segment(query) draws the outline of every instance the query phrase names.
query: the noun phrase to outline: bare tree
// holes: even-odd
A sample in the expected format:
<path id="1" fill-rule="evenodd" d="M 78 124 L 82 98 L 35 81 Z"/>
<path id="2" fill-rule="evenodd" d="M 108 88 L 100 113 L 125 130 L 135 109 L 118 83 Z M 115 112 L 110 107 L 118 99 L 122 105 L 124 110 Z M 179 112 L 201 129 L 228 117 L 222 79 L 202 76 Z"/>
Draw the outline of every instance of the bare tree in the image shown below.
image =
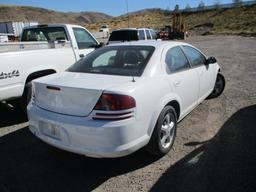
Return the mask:
<path id="1" fill-rule="evenodd" d="M 179 10 L 179 6 L 180 5 L 176 4 L 174 10 L 174 11 L 178 12 Z"/>
<path id="2" fill-rule="evenodd" d="M 242 2 L 242 0 L 233 0 L 234 5 L 237 6 L 241 6 Z"/>
<path id="3" fill-rule="evenodd" d="M 167 6 L 164 12 L 164 15 L 169 15 L 171 11 L 169 6 Z"/>
<path id="4" fill-rule="evenodd" d="M 190 5 L 188 3 L 185 8 L 186 9 L 184 10 L 189 12 L 191 9 Z"/>
<path id="5" fill-rule="evenodd" d="M 215 9 L 219 9 L 221 4 L 221 1 L 219 0 L 215 0 L 215 4 L 214 5 Z"/>
<path id="6" fill-rule="evenodd" d="M 204 10 L 205 6 L 204 2 L 201 0 L 198 6 L 199 11 L 200 10 Z"/>

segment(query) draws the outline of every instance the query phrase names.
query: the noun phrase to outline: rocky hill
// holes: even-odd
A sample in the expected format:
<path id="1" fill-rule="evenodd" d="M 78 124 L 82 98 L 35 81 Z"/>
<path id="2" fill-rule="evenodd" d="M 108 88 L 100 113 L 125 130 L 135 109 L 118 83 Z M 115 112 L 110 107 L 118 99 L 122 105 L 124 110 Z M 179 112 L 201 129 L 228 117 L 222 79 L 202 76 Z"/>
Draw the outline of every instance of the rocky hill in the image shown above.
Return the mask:
<path id="1" fill-rule="evenodd" d="M 84 26 L 92 31 L 98 31 L 100 26 L 104 24 L 108 24 L 111 30 L 119 28 L 127 28 L 129 22 L 129 27 L 148 27 L 156 29 L 160 29 L 167 25 L 172 25 L 172 14 L 166 10 L 158 9 L 147 9 L 131 13 L 128 15 L 123 15 L 116 17 L 112 17 L 103 13 L 91 12 L 78 12 L 80 13 L 70 12 L 66 13 L 40 8 L 21 6 L 12 6 L 0 5 L 0 21 L 37 21 L 40 23 L 65 23 L 78 24 Z M 192 34 L 202 35 L 213 34 L 226 34 L 243 35 L 256 36 L 256 5 L 252 5 L 250 6 L 241 6 L 230 8 L 219 8 L 208 10 L 203 10 L 195 12 L 186 12 L 182 13 L 184 19 L 186 24 L 186 29 Z"/>
<path id="2" fill-rule="evenodd" d="M 16 6 L 0 5 L 0 21 L 37 21 L 40 23 L 67 23 L 85 25 L 99 21 L 112 18 L 112 17 L 103 13 L 93 12 L 81 12 L 77 13 L 71 12 L 63 13 L 65 12 L 59 12 L 47 9 L 34 7 L 22 6 Z"/>

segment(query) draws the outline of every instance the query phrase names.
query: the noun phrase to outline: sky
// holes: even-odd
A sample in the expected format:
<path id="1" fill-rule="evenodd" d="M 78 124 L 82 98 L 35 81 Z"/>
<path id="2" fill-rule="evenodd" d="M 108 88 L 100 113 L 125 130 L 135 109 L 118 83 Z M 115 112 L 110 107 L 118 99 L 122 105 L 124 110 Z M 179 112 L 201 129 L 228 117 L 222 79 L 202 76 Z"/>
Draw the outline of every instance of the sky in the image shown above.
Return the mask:
<path id="1" fill-rule="evenodd" d="M 35 7 L 39 7 L 65 12 L 71 12 L 69 11 L 76 12 L 87 11 L 102 12 L 112 16 L 118 16 L 127 13 L 126 1 L 128 2 L 128 8 L 129 12 L 131 12 L 143 9 L 152 8 L 156 8 L 169 9 L 173 10 L 176 4 L 179 4 L 180 9 L 185 8 L 188 3 L 192 7 L 197 7 L 201 0 L 4 0 L 0 0 L 0 4 L 19 5 L 31 6 Z M 228 3 L 232 3 L 232 0 L 202 0 L 207 5 L 212 5 L 218 2 L 223 4 Z"/>

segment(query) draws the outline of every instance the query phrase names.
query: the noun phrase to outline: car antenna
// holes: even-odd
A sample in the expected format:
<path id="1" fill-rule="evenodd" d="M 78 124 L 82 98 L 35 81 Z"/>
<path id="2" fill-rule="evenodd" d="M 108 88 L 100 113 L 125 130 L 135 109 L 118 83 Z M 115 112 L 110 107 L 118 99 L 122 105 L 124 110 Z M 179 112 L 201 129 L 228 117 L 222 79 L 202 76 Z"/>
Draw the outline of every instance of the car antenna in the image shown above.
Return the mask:
<path id="1" fill-rule="evenodd" d="M 129 30 L 130 28 L 130 24 L 129 11 L 128 0 L 125 0 L 126 4 L 126 8 L 128 19 L 128 28 Z M 130 36 L 131 34 L 128 29 L 128 40 L 128 41 L 130 45 L 131 40 Z M 134 76 L 132 76 L 132 82 L 136 82 L 134 78 Z"/>
<path id="2" fill-rule="evenodd" d="M 129 31 L 130 27 L 130 22 L 129 11 L 129 7 L 128 0 L 125 0 L 126 4 L 126 8 L 128 20 L 128 39 L 129 43 L 131 40 L 130 35 L 131 35 Z"/>

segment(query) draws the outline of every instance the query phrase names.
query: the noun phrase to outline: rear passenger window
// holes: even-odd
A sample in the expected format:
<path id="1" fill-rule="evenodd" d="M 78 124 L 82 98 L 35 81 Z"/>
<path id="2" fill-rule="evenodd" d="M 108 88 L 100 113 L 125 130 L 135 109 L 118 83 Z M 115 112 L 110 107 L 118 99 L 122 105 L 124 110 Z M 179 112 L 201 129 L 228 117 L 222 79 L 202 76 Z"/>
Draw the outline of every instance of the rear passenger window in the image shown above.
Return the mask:
<path id="1" fill-rule="evenodd" d="M 144 30 L 140 30 L 138 31 L 139 35 L 139 40 L 145 40 L 145 35 Z"/>
<path id="2" fill-rule="evenodd" d="M 206 59 L 204 55 L 197 50 L 192 47 L 188 46 L 183 46 L 183 50 L 184 49 L 186 55 L 187 55 L 191 62 L 192 66 L 197 66 L 204 65 Z"/>
<path id="3" fill-rule="evenodd" d="M 114 66 L 115 64 L 115 60 L 117 52 L 116 50 L 111 50 L 113 51 L 109 51 L 101 55 L 92 62 L 92 66 L 93 68 L 97 67 L 106 66 Z"/>
<path id="4" fill-rule="evenodd" d="M 51 41 L 66 40 L 68 39 L 64 28 L 62 27 L 41 27 L 37 28 L 33 28 L 25 29 L 22 35 L 21 41 Z"/>
<path id="5" fill-rule="evenodd" d="M 166 55 L 165 62 L 167 66 L 167 71 L 168 73 L 175 72 L 186 69 L 190 68 L 189 62 L 188 61 L 180 47 L 175 47 L 170 49 L 169 49 Z"/>
<path id="6" fill-rule="evenodd" d="M 149 30 L 146 30 L 146 33 L 147 39 L 151 39 L 150 33 Z"/>

